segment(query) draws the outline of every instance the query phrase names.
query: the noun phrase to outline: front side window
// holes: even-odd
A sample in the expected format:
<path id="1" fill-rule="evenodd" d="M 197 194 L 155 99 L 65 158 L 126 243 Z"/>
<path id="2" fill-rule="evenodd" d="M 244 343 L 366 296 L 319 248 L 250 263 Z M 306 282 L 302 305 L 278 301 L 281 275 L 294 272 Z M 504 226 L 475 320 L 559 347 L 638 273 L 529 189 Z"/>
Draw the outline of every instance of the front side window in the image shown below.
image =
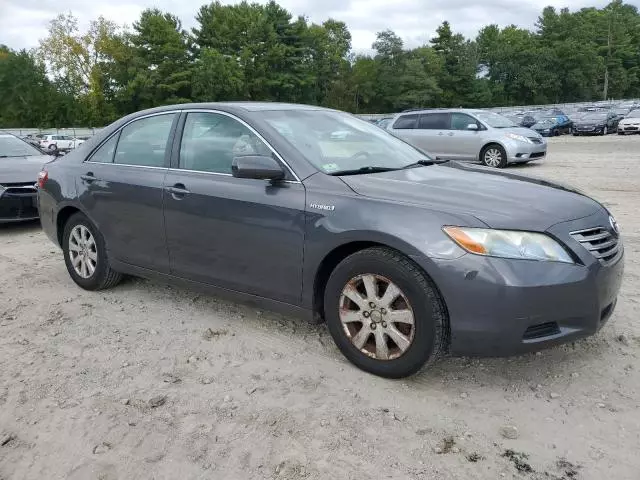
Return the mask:
<path id="1" fill-rule="evenodd" d="M 237 120 L 226 115 L 215 113 L 203 112 L 201 113 L 188 113 L 185 123 L 180 150 L 179 168 L 189 170 L 216 173 L 231 174 L 231 169 L 234 157 L 252 155 L 260 155 L 271 156 L 272 152 L 263 141 L 248 128 Z"/>
<path id="2" fill-rule="evenodd" d="M 397 119 L 393 126 L 394 129 L 415 129 L 419 115 L 415 114 L 413 115 L 403 115 Z"/>
<path id="3" fill-rule="evenodd" d="M 156 167 L 165 167 L 165 155 L 173 122 L 176 114 L 162 114 L 134 121 L 122 129 L 117 146 L 114 163 L 119 164 Z"/>
<path id="4" fill-rule="evenodd" d="M 450 115 L 447 113 L 432 113 L 430 114 L 423 114 L 420 118 L 419 127 L 420 129 L 435 130 L 445 130 L 449 129 L 450 125 Z"/>
<path id="5" fill-rule="evenodd" d="M 475 119 L 468 115 L 459 113 L 451 113 L 451 130 L 468 130 L 468 126 L 471 124 L 477 125 L 479 123 Z"/>

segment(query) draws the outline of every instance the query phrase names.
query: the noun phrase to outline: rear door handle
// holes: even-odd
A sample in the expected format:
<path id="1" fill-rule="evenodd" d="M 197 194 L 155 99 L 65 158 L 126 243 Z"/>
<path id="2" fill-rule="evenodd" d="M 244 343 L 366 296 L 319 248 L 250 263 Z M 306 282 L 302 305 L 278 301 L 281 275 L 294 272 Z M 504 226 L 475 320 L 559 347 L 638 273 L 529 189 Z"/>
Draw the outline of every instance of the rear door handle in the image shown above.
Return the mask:
<path id="1" fill-rule="evenodd" d="M 191 193 L 183 184 L 178 183 L 172 186 L 165 187 L 165 190 L 169 193 L 171 193 L 174 197 L 175 198 L 181 198 Z"/>
<path id="2" fill-rule="evenodd" d="M 445 134 L 443 132 L 439 132 L 438 134 L 439 136 L 443 136 Z"/>
<path id="3" fill-rule="evenodd" d="M 94 173 L 91 172 L 86 173 L 88 174 L 81 175 L 81 179 L 88 183 L 90 183 L 98 179 L 92 174 Z"/>
<path id="4" fill-rule="evenodd" d="M 454 134 L 455 133 L 452 132 L 448 133 L 448 136 L 454 136 Z"/>

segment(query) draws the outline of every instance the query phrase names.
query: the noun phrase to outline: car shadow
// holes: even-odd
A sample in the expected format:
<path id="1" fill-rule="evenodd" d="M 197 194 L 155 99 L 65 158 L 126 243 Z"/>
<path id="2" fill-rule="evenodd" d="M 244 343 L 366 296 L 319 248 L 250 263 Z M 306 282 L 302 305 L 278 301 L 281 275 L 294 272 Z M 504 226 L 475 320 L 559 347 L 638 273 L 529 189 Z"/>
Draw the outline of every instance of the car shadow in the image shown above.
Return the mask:
<path id="1" fill-rule="evenodd" d="M 30 220 L 28 221 L 20 222 L 0 223 L 0 237 L 5 236 L 28 233 L 32 233 L 41 230 L 40 220 Z"/>

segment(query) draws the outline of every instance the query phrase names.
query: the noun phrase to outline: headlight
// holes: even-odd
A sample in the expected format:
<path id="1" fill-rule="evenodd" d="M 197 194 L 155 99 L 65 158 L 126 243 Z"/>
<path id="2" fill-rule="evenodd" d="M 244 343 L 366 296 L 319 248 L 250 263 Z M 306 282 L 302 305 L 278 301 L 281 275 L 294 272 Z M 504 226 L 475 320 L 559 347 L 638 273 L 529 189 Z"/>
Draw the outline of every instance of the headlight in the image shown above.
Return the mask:
<path id="1" fill-rule="evenodd" d="M 546 129 L 542 131 L 545 133 L 550 133 L 550 129 Z"/>
<path id="2" fill-rule="evenodd" d="M 570 256 L 560 244 L 547 235 L 538 233 L 451 226 L 442 228 L 448 236 L 467 252 L 480 255 L 505 258 L 574 263 Z"/>
<path id="3" fill-rule="evenodd" d="M 526 143 L 532 143 L 530 139 L 522 135 L 510 133 L 505 134 L 510 138 L 514 140 Z"/>

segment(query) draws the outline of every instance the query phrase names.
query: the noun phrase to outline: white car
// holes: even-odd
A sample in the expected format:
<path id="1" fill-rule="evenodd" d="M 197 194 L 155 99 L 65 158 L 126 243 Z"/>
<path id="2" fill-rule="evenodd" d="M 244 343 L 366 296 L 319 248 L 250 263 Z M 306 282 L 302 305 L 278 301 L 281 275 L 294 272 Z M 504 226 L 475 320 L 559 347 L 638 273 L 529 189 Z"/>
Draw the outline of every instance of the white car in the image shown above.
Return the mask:
<path id="1" fill-rule="evenodd" d="M 618 127 L 618 134 L 621 135 L 629 134 L 640 133 L 640 108 L 632 111 L 623 119 L 619 122 Z"/>
<path id="2" fill-rule="evenodd" d="M 43 135 L 40 140 L 40 147 L 45 150 L 55 151 L 58 150 L 64 151 L 68 151 L 77 147 L 85 141 L 68 135 Z"/>

